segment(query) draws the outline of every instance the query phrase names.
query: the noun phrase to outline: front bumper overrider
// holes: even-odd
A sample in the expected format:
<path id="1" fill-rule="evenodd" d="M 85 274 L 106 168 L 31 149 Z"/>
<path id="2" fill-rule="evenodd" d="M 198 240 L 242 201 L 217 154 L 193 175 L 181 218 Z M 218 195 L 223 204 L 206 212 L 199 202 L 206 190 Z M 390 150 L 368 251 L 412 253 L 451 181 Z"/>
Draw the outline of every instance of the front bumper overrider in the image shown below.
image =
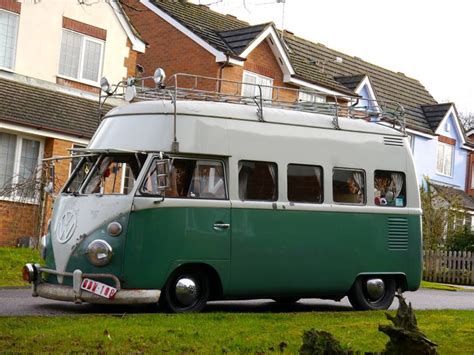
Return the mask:
<path id="1" fill-rule="evenodd" d="M 137 289 L 122 289 L 120 281 L 115 275 L 111 274 L 89 273 L 83 273 L 80 269 L 73 272 L 59 272 L 55 270 L 42 267 L 38 264 L 26 264 L 24 269 L 28 270 L 28 281 L 32 283 L 32 295 L 35 297 L 41 297 L 56 300 L 80 303 L 84 302 L 100 304 L 148 304 L 157 303 L 160 297 L 161 290 Z M 112 280 L 117 291 L 113 298 L 109 299 L 89 292 L 81 289 L 81 285 L 84 278 L 89 278 L 94 280 L 101 279 L 107 279 Z M 73 286 L 61 285 L 44 282 L 42 278 L 42 273 L 44 273 L 66 277 L 71 277 L 73 281 Z"/>

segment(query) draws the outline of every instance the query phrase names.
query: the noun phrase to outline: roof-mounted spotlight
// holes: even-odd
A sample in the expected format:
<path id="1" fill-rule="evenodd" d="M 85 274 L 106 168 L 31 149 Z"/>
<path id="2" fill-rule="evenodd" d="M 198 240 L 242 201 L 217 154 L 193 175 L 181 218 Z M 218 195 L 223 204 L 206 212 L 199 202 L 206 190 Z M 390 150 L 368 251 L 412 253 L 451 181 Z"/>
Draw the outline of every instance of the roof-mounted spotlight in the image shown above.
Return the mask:
<path id="1" fill-rule="evenodd" d="M 161 68 L 157 68 L 154 73 L 153 78 L 154 81 L 156 85 L 162 87 L 164 86 L 164 82 L 166 78 L 166 75 L 163 69 Z"/>
<path id="2" fill-rule="evenodd" d="M 112 93 L 112 91 L 111 86 L 106 77 L 102 77 L 100 81 L 100 85 L 103 92 L 104 92 L 108 95 L 111 95 Z"/>

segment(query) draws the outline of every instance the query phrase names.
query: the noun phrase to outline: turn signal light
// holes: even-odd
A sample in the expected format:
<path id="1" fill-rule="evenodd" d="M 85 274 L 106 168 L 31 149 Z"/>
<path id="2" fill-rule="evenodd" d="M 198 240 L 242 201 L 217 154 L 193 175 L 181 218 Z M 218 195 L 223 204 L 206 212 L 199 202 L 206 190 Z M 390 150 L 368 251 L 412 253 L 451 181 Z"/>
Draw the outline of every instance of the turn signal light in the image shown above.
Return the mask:
<path id="1" fill-rule="evenodd" d="M 22 268 L 22 272 L 23 280 L 32 283 L 30 282 L 34 282 L 36 278 L 36 271 L 35 267 L 31 264 L 27 264 Z"/>

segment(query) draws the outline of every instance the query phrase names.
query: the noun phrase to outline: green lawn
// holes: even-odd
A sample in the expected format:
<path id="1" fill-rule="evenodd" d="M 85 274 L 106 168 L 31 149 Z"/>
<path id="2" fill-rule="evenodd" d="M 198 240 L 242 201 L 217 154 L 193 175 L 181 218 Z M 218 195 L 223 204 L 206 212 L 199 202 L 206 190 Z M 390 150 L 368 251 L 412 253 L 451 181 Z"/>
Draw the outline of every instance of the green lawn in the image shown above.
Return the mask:
<path id="1" fill-rule="evenodd" d="M 377 330 L 379 324 L 388 324 L 383 312 L 314 312 L 310 313 L 211 313 L 180 315 L 154 314 L 139 315 L 109 316 L 104 315 L 64 317 L 8 317 L 0 318 L 0 347 L 3 351 L 36 353 L 41 352 L 66 353 L 75 352 L 134 353 L 138 352 L 205 353 L 262 353 L 279 352 L 281 345 L 289 353 L 296 353 L 300 346 L 303 330 L 314 328 L 331 332 L 347 348 L 363 351 L 381 351 L 388 339 L 385 335 Z M 474 350 L 474 311 L 417 311 L 419 326 L 429 338 L 439 344 L 439 353 L 450 354 L 471 354 Z"/>
<path id="2" fill-rule="evenodd" d="M 20 248 L 0 247 L 0 287 L 9 287 L 26 286 L 29 284 L 22 280 L 22 268 L 26 262 L 40 262 L 39 254 L 37 250 L 28 248 Z"/>

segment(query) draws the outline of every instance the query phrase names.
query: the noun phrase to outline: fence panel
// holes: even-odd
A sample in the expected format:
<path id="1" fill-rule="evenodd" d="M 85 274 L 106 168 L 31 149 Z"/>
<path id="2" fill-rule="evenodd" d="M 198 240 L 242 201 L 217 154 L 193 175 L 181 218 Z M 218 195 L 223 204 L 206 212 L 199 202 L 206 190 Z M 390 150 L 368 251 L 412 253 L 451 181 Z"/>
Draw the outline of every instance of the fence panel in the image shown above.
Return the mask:
<path id="1" fill-rule="evenodd" d="M 423 273 L 423 279 L 427 281 L 447 283 L 466 285 L 474 285 L 474 253 L 463 251 L 441 251 L 425 250 L 423 253 L 423 262 L 424 266 Z"/>

